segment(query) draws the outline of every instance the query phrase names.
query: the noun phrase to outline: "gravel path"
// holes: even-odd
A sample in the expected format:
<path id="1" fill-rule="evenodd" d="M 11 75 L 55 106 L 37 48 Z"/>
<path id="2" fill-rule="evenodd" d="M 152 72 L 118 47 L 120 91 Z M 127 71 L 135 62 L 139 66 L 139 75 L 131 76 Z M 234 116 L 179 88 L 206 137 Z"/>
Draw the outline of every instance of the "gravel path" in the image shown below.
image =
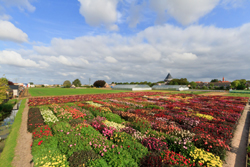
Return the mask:
<path id="1" fill-rule="evenodd" d="M 28 111 L 29 108 L 27 103 L 28 101 L 28 99 L 27 98 L 24 110 L 22 116 L 22 121 L 21 126 L 19 132 L 19 136 L 17 140 L 17 145 L 15 151 L 15 156 L 12 162 L 12 166 L 17 167 L 29 167 L 33 166 L 32 162 L 31 164 L 32 158 L 30 146 L 32 142 L 32 134 L 27 131 L 27 127 Z"/>
<path id="2" fill-rule="evenodd" d="M 232 145 L 230 149 L 232 150 L 228 151 L 227 150 L 227 154 L 226 163 L 222 166 L 225 167 L 246 167 L 246 150 L 248 139 L 249 131 L 250 119 L 250 115 L 249 108 L 250 110 L 250 105 L 248 104 L 245 108 L 243 113 L 236 128 L 233 139 L 232 140 Z"/>

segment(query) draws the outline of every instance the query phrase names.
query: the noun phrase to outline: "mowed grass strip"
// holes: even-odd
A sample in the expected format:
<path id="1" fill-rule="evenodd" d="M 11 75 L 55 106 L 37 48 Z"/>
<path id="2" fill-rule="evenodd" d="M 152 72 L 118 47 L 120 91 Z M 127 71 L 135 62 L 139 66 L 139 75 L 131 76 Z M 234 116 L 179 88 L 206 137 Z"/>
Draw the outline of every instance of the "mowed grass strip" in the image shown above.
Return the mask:
<path id="1" fill-rule="evenodd" d="M 11 128 L 11 131 L 8 137 L 5 142 L 5 146 L 2 153 L 1 152 L 0 163 L 0 167 L 8 167 L 12 166 L 11 163 L 15 155 L 15 148 L 17 143 L 17 139 L 19 135 L 19 130 L 21 125 L 22 119 L 22 114 L 25 107 L 26 99 L 23 99 L 20 106 L 19 111 L 18 111 L 13 124 Z"/>
<path id="2" fill-rule="evenodd" d="M 80 89 L 62 88 L 29 88 L 29 94 L 32 96 L 52 96 L 69 95 L 74 95 L 91 94 L 96 94 L 111 93 L 128 92 L 130 91 L 126 90 L 113 90 L 98 88 L 92 88 Z"/>

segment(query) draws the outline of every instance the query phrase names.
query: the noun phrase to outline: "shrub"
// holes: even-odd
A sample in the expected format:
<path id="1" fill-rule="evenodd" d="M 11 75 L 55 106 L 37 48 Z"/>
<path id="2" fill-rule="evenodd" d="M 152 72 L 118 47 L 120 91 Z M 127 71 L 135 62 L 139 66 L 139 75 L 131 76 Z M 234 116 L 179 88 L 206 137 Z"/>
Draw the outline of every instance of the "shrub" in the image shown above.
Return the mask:
<path id="1" fill-rule="evenodd" d="M 96 81 L 95 81 L 93 85 L 96 87 L 104 87 L 106 83 L 104 80 L 98 80 Z"/>

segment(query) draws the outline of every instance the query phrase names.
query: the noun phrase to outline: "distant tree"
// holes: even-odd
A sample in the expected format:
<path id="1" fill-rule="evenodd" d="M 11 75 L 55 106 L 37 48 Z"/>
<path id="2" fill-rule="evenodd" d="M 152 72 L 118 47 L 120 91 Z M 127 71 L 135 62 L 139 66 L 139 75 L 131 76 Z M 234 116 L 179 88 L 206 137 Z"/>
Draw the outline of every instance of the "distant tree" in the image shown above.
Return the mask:
<path id="1" fill-rule="evenodd" d="M 197 87 L 197 83 L 196 83 L 193 81 L 189 83 L 192 89 L 195 89 Z"/>
<path id="2" fill-rule="evenodd" d="M 32 82 L 30 82 L 30 85 L 34 85 L 34 83 Z"/>
<path id="3" fill-rule="evenodd" d="M 13 85 L 15 84 L 11 81 L 8 81 L 8 85 Z"/>
<path id="4" fill-rule="evenodd" d="M 235 80 L 231 83 L 231 87 L 235 89 L 239 86 L 237 85 L 240 85 L 240 81 L 239 80 Z"/>
<path id="5" fill-rule="evenodd" d="M 81 85 L 81 81 L 79 79 L 75 79 L 72 84 L 73 84 L 77 87 L 80 87 Z"/>
<path id="6" fill-rule="evenodd" d="M 71 86 L 71 82 L 69 80 L 65 80 L 67 81 L 64 81 L 63 86 L 66 88 L 70 88 Z"/>
<path id="7" fill-rule="evenodd" d="M 213 89 L 214 88 L 214 84 L 212 83 L 209 84 L 209 89 Z"/>
<path id="8" fill-rule="evenodd" d="M 209 82 L 219 82 L 219 80 L 217 79 L 213 79 Z"/>
<path id="9" fill-rule="evenodd" d="M 43 85 L 41 85 L 41 87 L 46 87 Z"/>
<path id="10" fill-rule="evenodd" d="M 183 78 L 179 79 L 174 79 L 170 81 L 169 85 L 188 85 L 189 83 L 187 79 L 188 78 Z"/>
<path id="11" fill-rule="evenodd" d="M 104 87 L 106 83 L 104 80 L 98 80 L 96 81 L 95 81 L 93 85 L 96 87 Z"/>
<path id="12" fill-rule="evenodd" d="M 156 83 L 165 83 L 165 81 L 159 81 Z"/>

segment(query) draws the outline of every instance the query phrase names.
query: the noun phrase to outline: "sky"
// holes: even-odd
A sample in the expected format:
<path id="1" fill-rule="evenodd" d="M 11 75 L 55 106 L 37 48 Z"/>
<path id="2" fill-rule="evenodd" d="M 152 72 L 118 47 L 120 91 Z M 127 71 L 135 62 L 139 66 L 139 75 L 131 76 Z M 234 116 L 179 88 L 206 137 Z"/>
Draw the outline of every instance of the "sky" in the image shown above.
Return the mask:
<path id="1" fill-rule="evenodd" d="M 78 78 L 84 84 L 89 84 L 89 78 L 92 85 L 95 80 L 104 80 L 108 83 L 115 82 L 139 82 L 144 81 L 155 82 L 164 80 L 169 72 L 173 78 L 186 78 L 190 81 L 208 81 L 225 78 L 225 80 L 232 81 L 238 79 L 250 79 L 250 0 L 0 0 L 0 77 L 4 76 L 14 82 L 41 84 L 61 84 L 66 80 L 73 81 Z"/>

